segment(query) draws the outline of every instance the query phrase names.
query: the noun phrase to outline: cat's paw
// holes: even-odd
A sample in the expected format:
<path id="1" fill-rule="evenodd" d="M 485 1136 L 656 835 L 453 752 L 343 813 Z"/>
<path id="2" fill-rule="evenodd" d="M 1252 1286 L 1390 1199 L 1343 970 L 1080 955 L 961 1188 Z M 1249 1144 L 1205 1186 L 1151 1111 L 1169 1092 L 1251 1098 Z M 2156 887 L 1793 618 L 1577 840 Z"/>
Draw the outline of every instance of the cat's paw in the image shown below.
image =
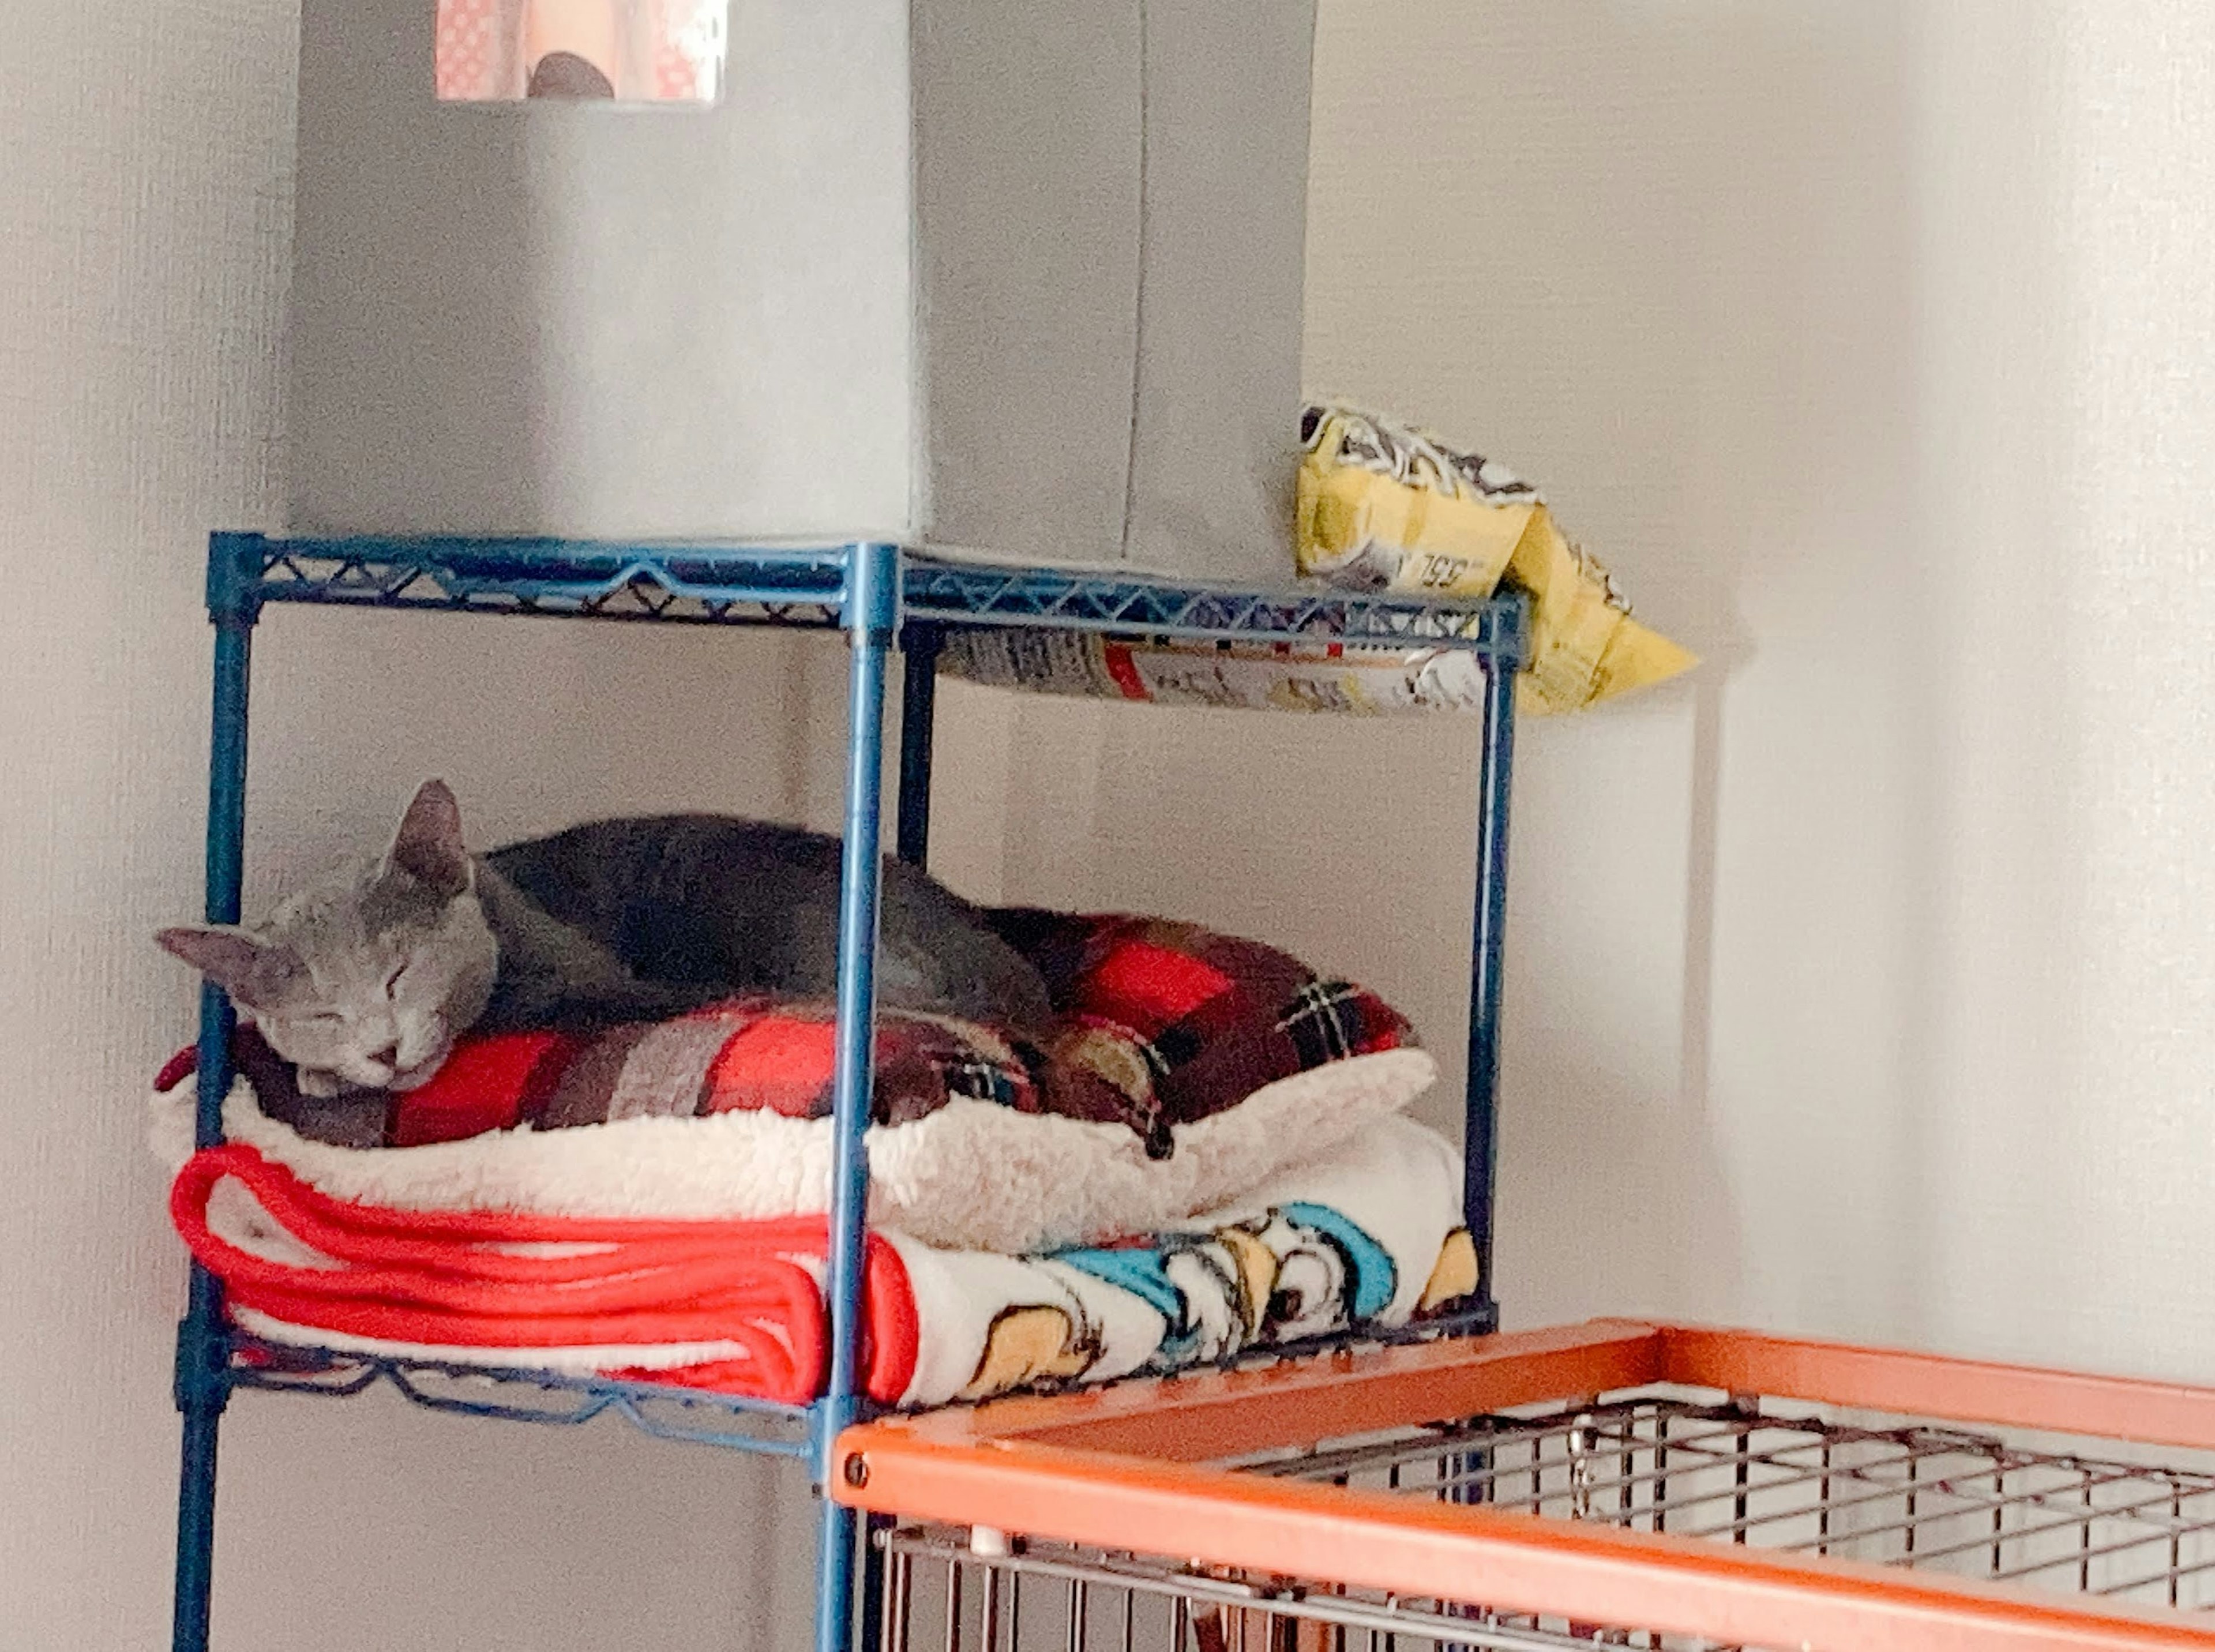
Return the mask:
<path id="1" fill-rule="evenodd" d="M 337 1096 L 345 1087 L 340 1075 L 332 1072 L 303 1067 L 297 1070 L 296 1084 L 302 1095 L 309 1097 L 327 1098 Z"/>

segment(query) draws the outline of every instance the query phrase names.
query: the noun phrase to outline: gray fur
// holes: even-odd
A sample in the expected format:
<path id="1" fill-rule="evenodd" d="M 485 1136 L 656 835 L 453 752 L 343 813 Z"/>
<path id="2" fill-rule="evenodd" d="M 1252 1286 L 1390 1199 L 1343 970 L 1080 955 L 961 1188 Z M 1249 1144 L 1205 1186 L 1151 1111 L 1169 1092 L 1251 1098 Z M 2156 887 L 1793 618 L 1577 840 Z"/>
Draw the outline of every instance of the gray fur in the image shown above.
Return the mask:
<path id="1" fill-rule="evenodd" d="M 464 847 L 457 805 L 440 781 L 420 789 L 387 851 L 351 861 L 281 902 L 261 924 L 164 930 L 158 942 L 224 987 L 277 1053 L 297 1066 L 303 1091 L 328 1096 L 344 1089 L 408 1090 L 429 1078 L 463 1032 L 579 1027 L 663 1016 L 752 990 L 815 998 L 834 991 L 841 849 L 838 839 L 791 827 L 704 814 L 602 820 L 472 857 Z M 916 869 L 893 860 L 885 866 L 877 986 L 882 1003 L 985 1021 L 1043 1046 L 1052 1014 L 1037 971 L 994 932 L 984 913 Z"/>

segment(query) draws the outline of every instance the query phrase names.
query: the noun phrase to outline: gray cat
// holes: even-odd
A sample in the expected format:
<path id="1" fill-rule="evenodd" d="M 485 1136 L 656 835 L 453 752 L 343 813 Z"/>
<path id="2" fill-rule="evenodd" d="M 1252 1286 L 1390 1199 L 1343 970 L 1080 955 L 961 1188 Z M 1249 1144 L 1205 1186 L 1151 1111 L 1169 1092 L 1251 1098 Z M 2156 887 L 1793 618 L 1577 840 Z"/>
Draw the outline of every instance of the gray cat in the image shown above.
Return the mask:
<path id="1" fill-rule="evenodd" d="M 386 852 L 354 859 L 282 901 L 262 924 L 165 929 L 157 942 L 224 987 L 277 1054 L 296 1065 L 304 1093 L 329 1096 L 347 1089 L 407 1090 L 430 1078 L 464 1032 L 580 1027 L 665 1016 L 752 991 L 817 998 L 834 991 L 841 849 L 839 840 L 796 828 L 706 814 L 608 820 L 472 857 L 465 848 L 454 794 L 435 779 L 419 789 Z M 877 983 L 882 1003 L 982 1021 L 1042 1048 L 1052 1014 L 1039 972 L 996 934 L 984 913 L 913 867 L 893 860 L 885 866 Z"/>

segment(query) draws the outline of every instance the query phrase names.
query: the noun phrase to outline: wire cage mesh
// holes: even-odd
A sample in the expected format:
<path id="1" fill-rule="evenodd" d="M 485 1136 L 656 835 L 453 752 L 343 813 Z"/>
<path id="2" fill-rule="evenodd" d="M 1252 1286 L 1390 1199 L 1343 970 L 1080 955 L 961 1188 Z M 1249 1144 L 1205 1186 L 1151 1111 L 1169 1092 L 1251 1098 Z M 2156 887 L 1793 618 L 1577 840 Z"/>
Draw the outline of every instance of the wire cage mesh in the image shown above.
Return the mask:
<path id="1" fill-rule="evenodd" d="M 1893 1566 L 2169 1609 L 2215 1631 L 2215 1454 L 1852 1414 L 1822 1407 L 1658 1387 L 1569 1405 L 1538 1406 L 1341 1440 L 1236 1463 L 1242 1471 L 1469 1504 L 1525 1515 Z M 1414 1597 L 1302 1578 L 1240 1573 L 1169 1556 L 1091 1549 L 960 1528 L 909 1525 L 889 1531 L 882 1652 L 1386 1652 L 1438 1647 L 1519 1652 L 1597 1644 L 1713 1652 L 1725 1643 L 1488 1607 L 1481 1598 Z"/>

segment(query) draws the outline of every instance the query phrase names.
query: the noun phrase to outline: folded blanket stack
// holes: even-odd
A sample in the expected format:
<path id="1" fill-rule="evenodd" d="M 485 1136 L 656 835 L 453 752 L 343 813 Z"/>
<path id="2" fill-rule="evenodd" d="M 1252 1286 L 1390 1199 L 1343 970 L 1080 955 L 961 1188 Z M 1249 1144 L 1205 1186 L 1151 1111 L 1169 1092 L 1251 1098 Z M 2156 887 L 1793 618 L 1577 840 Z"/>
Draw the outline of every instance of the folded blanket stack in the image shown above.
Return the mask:
<path id="1" fill-rule="evenodd" d="M 1357 987 L 1319 980 L 1281 954 L 1177 924 L 1006 913 L 1009 932 L 1039 961 L 1070 1021 L 1058 1049 L 1028 1066 L 990 1030 L 927 1017 L 890 1017 L 880 1029 L 866 1303 L 865 1387 L 879 1403 L 914 1406 L 1221 1360 L 1255 1346 L 1408 1321 L 1471 1289 L 1476 1260 L 1459 1224 L 1459 1158 L 1438 1135 L 1396 1115 L 1435 1071 L 1396 1015 Z M 191 1151 L 189 1057 L 171 1064 L 156 1096 L 156 1145 L 177 1166 L 171 1215 L 194 1255 L 224 1282 L 235 1320 L 266 1342 L 469 1364 L 620 1375 L 801 1403 L 819 1390 L 826 1364 L 827 1010 L 751 1001 L 645 1028 L 470 1041 L 419 1092 L 312 1103 L 252 1035 L 242 1034 L 224 1148 Z"/>
<path id="2" fill-rule="evenodd" d="M 824 1219 L 683 1221 L 390 1208 L 334 1199 L 253 1148 L 232 1145 L 194 1154 L 172 1187 L 171 1216 L 195 1256 L 222 1279 L 240 1327 L 263 1340 L 358 1353 L 624 1377 L 802 1403 L 819 1391 L 827 1363 Z M 1463 1295 L 1474 1283 L 1474 1256 L 1457 1224 L 1458 1163 L 1442 1138 L 1396 1117 L 1317 1164 L 1285 1173 L 1234 1206 L 1163 1233 L 1023 1256 L 939 1249 L 896 1232 L 873 1233 L 866 1275 L 863 1384 L 877 1402 L 912 1407 L 1219 1360 L 1258 1346 L 1407 1322 Z"/>

